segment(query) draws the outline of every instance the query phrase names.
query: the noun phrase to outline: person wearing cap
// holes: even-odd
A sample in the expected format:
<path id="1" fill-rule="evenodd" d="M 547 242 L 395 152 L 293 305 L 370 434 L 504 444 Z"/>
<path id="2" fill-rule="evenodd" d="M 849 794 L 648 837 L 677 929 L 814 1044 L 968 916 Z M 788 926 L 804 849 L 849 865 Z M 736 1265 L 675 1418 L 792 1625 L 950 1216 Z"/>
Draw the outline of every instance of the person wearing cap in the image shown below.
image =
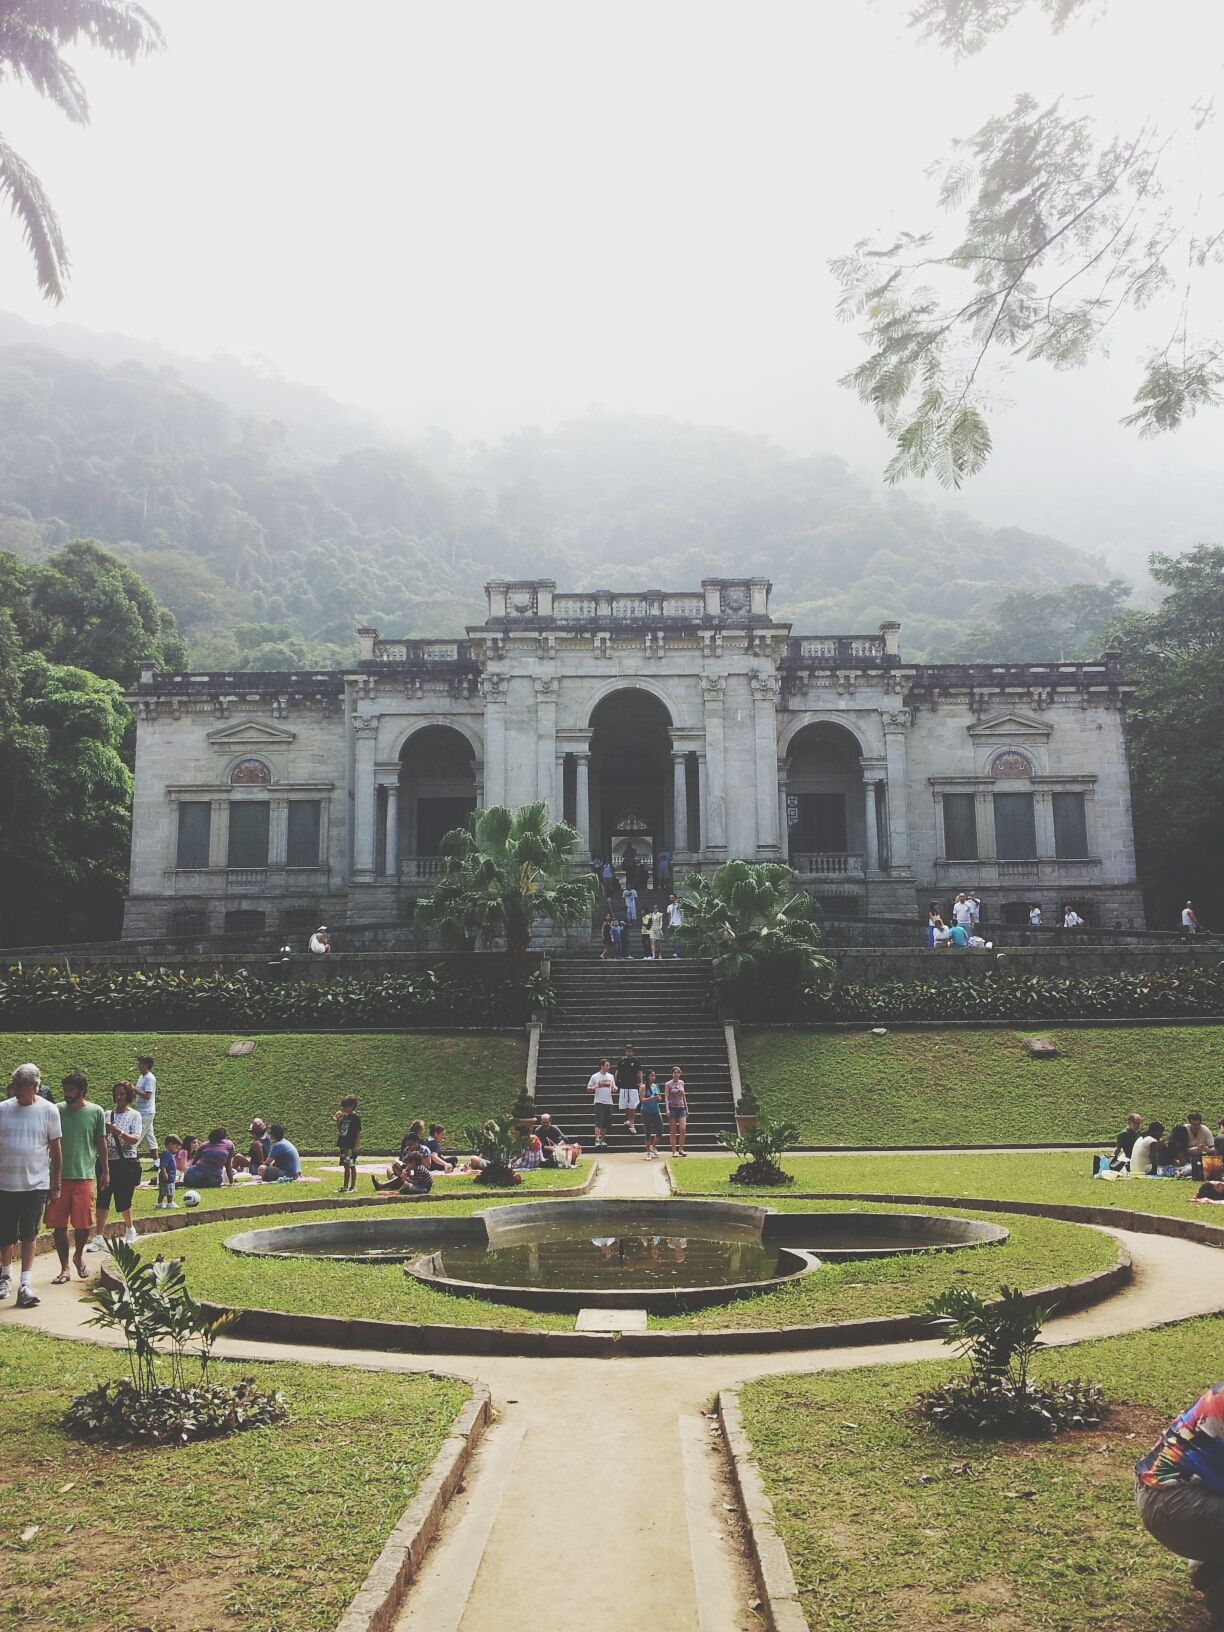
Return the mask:
<path id="1" fill-rule="evenodd" d="M 330 939 L 325 926 L 319 926 L 309 939 L 309 951 L 316 955 L 324 955 L 329 953 L 331 949 Z"/>

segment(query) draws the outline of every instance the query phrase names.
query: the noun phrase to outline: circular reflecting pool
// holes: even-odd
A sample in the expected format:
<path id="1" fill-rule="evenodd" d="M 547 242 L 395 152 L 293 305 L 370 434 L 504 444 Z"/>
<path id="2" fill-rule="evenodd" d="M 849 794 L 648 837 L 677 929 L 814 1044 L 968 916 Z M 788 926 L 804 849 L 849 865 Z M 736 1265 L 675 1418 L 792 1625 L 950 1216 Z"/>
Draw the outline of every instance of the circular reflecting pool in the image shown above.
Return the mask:
<path id="1" fill-rule="evenodd" d="M 284 1225 L 244 1232 L 225 1243 L 235 1253 L 284 1257 L 305 1256 L 369 1262 L 400 1262 L 416 1280 L 443 1292 L 546 1310 L 572 1311 L 585 1307 L 644 1307 L 656 1313 L 677 1312 L 759 1294 L 818 1270 L 822 1262 L 964 1248 L 1002 1242 L 1009 1232 L 997 1225 L 955 1216 L 844 1212 L 774 1213 L 760 1207 L 717 1201 L 578 1201 L 503 1205 L 463 1218 L 411 1214 Z"/>

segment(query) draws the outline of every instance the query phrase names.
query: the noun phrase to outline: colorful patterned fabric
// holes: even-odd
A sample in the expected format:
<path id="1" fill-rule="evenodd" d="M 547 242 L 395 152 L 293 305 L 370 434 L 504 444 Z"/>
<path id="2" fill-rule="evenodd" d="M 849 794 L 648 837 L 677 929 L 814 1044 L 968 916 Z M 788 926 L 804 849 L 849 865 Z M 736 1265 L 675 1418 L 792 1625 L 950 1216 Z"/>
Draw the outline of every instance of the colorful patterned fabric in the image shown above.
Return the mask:
<path id="1" fill-rule="evenodd" d="M 1171 1424 L 1155 1447 L 1136 1464 L 1135 1473 L 1142 1484 L 1154 1486 L 1185 1480 L 1201 1483 L 1208 1490 L 1224 1494 L 1224 1384 L 1224 1380 L 1209 1390 Z"/>

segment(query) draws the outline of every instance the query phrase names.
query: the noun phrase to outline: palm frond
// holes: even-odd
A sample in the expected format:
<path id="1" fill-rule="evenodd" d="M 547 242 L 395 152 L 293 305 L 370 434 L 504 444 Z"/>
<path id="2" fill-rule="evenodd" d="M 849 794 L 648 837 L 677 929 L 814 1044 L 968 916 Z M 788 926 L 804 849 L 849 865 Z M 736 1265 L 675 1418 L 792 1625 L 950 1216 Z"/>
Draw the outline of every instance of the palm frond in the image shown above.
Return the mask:
<path id="1" fill-rule="evenodd" d="M 43 29 L 26 23 L 23 19 L 9 15 L 0 6 L 0 78 L 9 77 L 28 84 L 51 101 L 75 123 L 88 124 L 89 110 L 85 90 L 75 71 L 62 55 L 56 43 Z"/>
<path id="2" fill-rule="evenodd" d="M 0 26 L 14 21 L 45 34 L 62 47 L 82 40 L 110 54 L 132 61 L 164 46 L 165 38 L 159 23 L 143 6 L 124 0 L 4 0 L 0 10 Z"/>
<path id="3" fill-rule="evenodd" d="M 30 249 L 35 261 L 39 286 L 46 297 L 57 304 L 63 300 L 69 267 L 67 252 L 58 218 L 38 177 L 10 144 L 0 134 L 0 201 L 7 201 L 11 212 L 21 223 L 23 239 Z"/>

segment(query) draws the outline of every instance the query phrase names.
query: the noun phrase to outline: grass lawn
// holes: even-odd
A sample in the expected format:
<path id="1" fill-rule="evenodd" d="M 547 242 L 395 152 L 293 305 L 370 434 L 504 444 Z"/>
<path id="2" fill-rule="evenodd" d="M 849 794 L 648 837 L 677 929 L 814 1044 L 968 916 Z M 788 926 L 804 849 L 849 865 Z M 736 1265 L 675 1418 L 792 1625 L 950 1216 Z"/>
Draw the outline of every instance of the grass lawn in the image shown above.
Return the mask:
<path id="1" fill-rule="evenodd" d="M 1090 1156 L 1085 1151 L 1019 1154 L 880 1155 L 786 1155 L 781 1159 L 784 1170 L 795 1175 L 795 1191 L 884 1193 L 1023 1200 L 1112 1208 L 1195 1218 L 1198 1222 L 1224 1226 L 1224 1207 L 1196 1203 L 1193 1199 L 1199 1184 L 1188 1180 L 1139 1179 L 1111 1182 L 1090 1177 Z M 705 1158 L 672 1164 L 673 1178 L 683 1192 L 713 1192 L 730 1197 L 751 1196 L 774 1205 L 789 1192 L 773 1190 L 749 1191 L 728 1181 L 737 1159 Z"/>
<path id="2" fill-rule="evenodd" d="M 993 1294 L 1002 1282 L 1030 1288 L 1073 1278 L 1114 1263 L 1115 1243 L 1097 1231 L 1041 1220 L 1007 1220 L 1012 1237 L 1005 1245 L 957 1253 L 827 1266 L 798 1286 L 691 1315 L 649 1319 L 650 1328 L 702 1330 L 811 1323 L 917 1311 L 944 1286 L 966 1284 Z M 357 1264 L 249 1258 L 226 1252 L 222 1243 L 236 1230 L 232 1222 L 198 1226 L 176 1235 L 166 1250 L 184 1256 L 192 1293 L 214 1302 L 295 1312 L 348 1313 L 356 1317 L 410 1322 L 492 1326 L 512 1330 L 574 1330 L 574 1315 L 543 1313 L 448 1295 L 419 1285 L 396 1264 Z M 492 1204 L 514 1204 L 513 1197 L 497 1196 L 449 1203 L 441 1211 L 467 1214 Z M 345 1216 L 340 1209 L 309 1215 L 309 1222 Z M 388 1216 L 402 1216 L 402 1205 L 388 1208 Z M 362 1216 L 380 1216 L 373 1208 Z"/>
<path id="3" fill-rule="evenodd" d="M 336 1206 L 346 1205 L 339 1196 L 340 1176 L 338 1167 L 328 1158 L 307 1159 L 303 1163 L 303 1177 L 320 1181 L 291 1186 L 287 1184 L 242 1184 L 198 1191 L 200 1202 L 197 1212 L 224 1211 L 241 1206 L 303 1200 L 332 1200 Z M 540 1169 L 524 1173 L 520 1190 L 571 1189 L 583 1184 L 589 1175 L 591 1161 L 584 1157 L 572 1169 Z M 459 1175 L 453 1178 L 437 1177 L 429 1199 L 416 1205 L 432 1206 L 437 1202 L 466 1198 L 481 1191 L 471 1177 Z M 133 1197 L 134 1217 L 155 1216 L 156 1188 L 142 1184 Z M 374 1193 L 368 1177 L 360 1175 L 355 1195 L 359 1199 L 371 1197 Z M 177 1196 L 180 1211 L 184 1211 L 180 1191 Z M 146 1173 L 152 1164 L 146 1159 Z"/>
<path id="4" fill-rule="evenodd" d="M 1111 1142 L 1131 1109 L 1169 1125 L 1184 1121 L 1188 1110 L 1200 1109 L 1214 1129 L 1224 1110 L 1224 1026 L 1059 1028 L 911 1031 L 889 1029 L 887 1034 L 750 1031 L 739 1040 L 741 1071 L 769 1115 L 798 1124 L 801 1143 L 819 1145 L 887 1144 L 933 1146 Z M 1024 1038 L 1035 1033 L 1052 1038 L 1061 1052 L 1057 1060 L 1033 1061 L 1024 1053 Z"/>
<path id="5" fill-rule="evenodd" d="M 0 1628 L 108 1632 L 209 1628 L 213 1632 L 331 1632 L 471 1394 L 462 1382 L 431 1377 L 287 1364 L 215 1363 L 217 1380 L 255 1375 L 260 1387 L 284 1392 L 291 1421 L 184 1448 L 99 1448 L 67 1437 L 59 1423 L 70 1397 L 128 1370 L 117 1352 L 0 1326 L 0 1378 L 6 1432 L 0 1440 L 3 1552 Z"/>
<path id="6" fill-rule="evenodd" d="M 1101 1428 L 1068 1434 L 1051 1443 L 992 1444 L 943 1435 L 916 1420 L 907 1409 L 918 1390 L 938 1384 L 960 1368 L 955 1360 L 756 1380 L 743 1389 L 744 1415 L 812 1627 L 853 1627 L 858 1632 L 934 1632 L 980 1626 L 995 1632 L 1199 1632 L 1208 1625 L 1181 1563 L 1142 1531 L 1132 1498 L 1132 1467 L 1171 1419 L 1220 1376 L 1224 1320 L 1214 1318 L 1049 1352 L 1036 1367 L 1044 1376 L 1083 1376 L 1102 1383 L 1114 1408 Z"/>
<path id="7" fill-rule="evenodd" d="M 452 1147 L 461 1141 L 464 1127 L 507 1109 L 525 1079 L 526 1043 L 520 1036 L 481 1034 L 324 1035 L 307 1033 L 260 1036 L 253 1054 L 237 1059 L 226 1058 L 226 1047 L 240 1035 L 117 1033 L 0 1033 L 0 1048 L 9 1069 L 26 1060 L 36 1061 L 59 1100 L 59 1081 L 69 1070 L 84 1069 L 90 1080 L 90 1098 L 109 1106 L 109 1089 L 115 1080 L 135 1080 L 137 1053 L 153 1053 L 158 1084 L 156 1126 L 159 1134 L 206 1135 L 211 1127 L 223 1124 L 242 1150 L 251 1118 L 285 1122 L 290 1139 L 304 1152 L 321 1153 L 335 1148 L 334 1113 L 345 1093 L 357 1094 L 363 1123 L 362 1148 L 374 1152 L 398 1150 L 404 1130 L 414 1118 L 445 1123 Z"/>

